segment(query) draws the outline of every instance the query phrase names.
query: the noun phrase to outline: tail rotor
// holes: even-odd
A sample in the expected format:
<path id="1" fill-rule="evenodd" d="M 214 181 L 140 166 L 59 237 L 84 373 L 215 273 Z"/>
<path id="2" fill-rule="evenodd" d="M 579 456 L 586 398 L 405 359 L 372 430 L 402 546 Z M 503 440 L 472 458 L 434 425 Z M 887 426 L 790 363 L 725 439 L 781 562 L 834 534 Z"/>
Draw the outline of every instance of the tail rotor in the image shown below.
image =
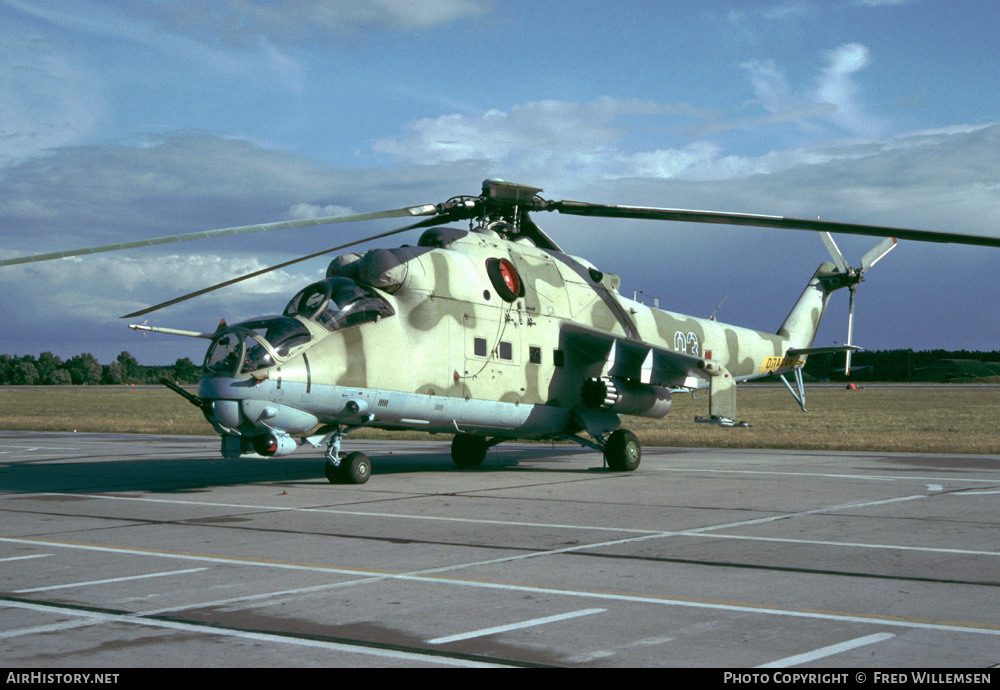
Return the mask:
<path id="1" fill-rule="evenodd" d="M 829 232 L 819 232 L 820 236 L 838 269 L 837 273 L 832 274 L 826 279 L 827 286 L 831 291 L 847 286 L 850 292 L 849 303 L 848 332 L 846 345 L 853 346 L 853 327 L 855 303 L 855 293 L 858 284 L 864 280 L 863 274 L 893 249 L 897 243 L 897 238 L 886 238 L 863 256 L 860 268 L 850 267 Z M 851 351 L 849 348 L 846 352 L 845 367 L 845 375 L 850 377 L 851 367 Z"/>

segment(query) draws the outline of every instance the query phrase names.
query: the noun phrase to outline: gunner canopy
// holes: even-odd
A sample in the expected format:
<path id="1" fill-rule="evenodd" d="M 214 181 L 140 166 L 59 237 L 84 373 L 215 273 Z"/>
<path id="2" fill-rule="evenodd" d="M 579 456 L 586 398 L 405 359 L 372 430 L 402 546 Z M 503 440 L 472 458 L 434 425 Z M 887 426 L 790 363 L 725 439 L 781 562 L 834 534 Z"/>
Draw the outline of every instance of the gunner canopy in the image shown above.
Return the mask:
<path id="1" fill-rule="evenodd" d="M 272 316 L 243 322 L 234 326 L 216 338 L 206 354 L 205 367 L 207 371 L 219 375 L 233 376 L 240 371 L 247 373 L 274 365 L 276 358 L 285 358 L 293 348 L 308 343 L 312 337 L 305 325 L 296 319 L 282 316 Z"/>

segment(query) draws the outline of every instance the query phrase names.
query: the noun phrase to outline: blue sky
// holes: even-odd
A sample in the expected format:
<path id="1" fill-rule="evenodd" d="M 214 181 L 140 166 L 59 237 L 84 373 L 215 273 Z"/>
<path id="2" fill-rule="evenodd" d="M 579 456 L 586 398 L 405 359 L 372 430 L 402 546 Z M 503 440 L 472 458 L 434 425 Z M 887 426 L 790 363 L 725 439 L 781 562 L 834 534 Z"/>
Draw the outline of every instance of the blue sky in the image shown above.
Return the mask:
<path id="1" fill-rule="evenodd" d="M 578 2 L 483 0 L 360 0 L 90 1 L 0 0 L 0 257 L 313 215 L 395 208 L 477 193 L 484 177 L 500 177 L 544 188 L 546 198 L 808 217 L 1000 236 L 1000 60 L 995 46 L 1000 6 L 986 0 L 798 0 L 767 2 Z M 124 349 L 148 364 L 203 357 L 204 341 L 133 333 L 117 316 L 255 269 L 392 228 L 392 220 L 212 240 L 0 269 L 5 330 L 0 351 L 16 354 L 91 352 L 106 364 Z M 720 321 L 775 331 L 826 251 L 813 233 L 561 217 L 544 213 L 535 220 L 567 250 L 621 275 L 624 295 L 640 289 L 671 310 L 707 317 L 724 298 Z M 906 242 L 870 272 L 859 290 L 854 341 L 872 349 L 1000 349 L 999 290 L 994 277 L 1000 250 Z M 326 262 L 319 259 L 148 316 L 150 324 L 201 331 L 259 315 L 278 313 L 299 288 L 321 276 Z M 816 343 L 823 346 L 847 338 L 847 294 L 836 294 Z M 857 263 L 874 240 L 837 238 L 848 260 Z"/>

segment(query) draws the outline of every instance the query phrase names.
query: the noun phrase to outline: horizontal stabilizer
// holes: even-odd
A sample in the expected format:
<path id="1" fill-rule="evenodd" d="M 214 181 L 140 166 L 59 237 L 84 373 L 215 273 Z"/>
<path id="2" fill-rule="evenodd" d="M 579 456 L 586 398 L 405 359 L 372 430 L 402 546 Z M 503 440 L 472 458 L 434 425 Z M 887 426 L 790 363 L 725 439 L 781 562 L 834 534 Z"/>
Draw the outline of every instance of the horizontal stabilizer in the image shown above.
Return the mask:
<path id="1" fill-rule="evenodd" d="M 849 352 L 862 351 L 864 348 L 854 345 L 836 345 L 836 346 L 790 349 L 787 352 L 787 356 L 792 357 L 804 355 L 828 353 Z"/>

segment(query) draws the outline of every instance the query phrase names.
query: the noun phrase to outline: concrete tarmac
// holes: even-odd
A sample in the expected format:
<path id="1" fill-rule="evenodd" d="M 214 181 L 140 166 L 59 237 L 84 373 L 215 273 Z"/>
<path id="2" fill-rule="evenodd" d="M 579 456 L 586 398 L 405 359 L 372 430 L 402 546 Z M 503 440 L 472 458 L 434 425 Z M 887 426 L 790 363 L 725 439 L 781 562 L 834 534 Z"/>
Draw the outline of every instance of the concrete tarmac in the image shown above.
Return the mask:
<path id="1" fill-rule="evenodd" d="M 809 668 L 891 669 L 941 667 L 980 669 L 1000 664 L 1000 456 L 646 448 L 637 472 L 604 471 L 599 453 L 574 446 L 504 444 L 492 450 L 481 469 L 458 470 L 449 459 L 449 437 L 437 442 L 344 441 L 344 450 L 361 450 L 372 457 L 373 475 L 365 486 L 331 485 L 324 476 L 322 451 L 301 448 L 289 457 L 266 460 L 222 460 L 216 437 L 169 437 L 0 431 L 0 655 L 6 668 L 86 668 L 105 673 L 133 667 L 412 667 L 475 666 Z"/>

